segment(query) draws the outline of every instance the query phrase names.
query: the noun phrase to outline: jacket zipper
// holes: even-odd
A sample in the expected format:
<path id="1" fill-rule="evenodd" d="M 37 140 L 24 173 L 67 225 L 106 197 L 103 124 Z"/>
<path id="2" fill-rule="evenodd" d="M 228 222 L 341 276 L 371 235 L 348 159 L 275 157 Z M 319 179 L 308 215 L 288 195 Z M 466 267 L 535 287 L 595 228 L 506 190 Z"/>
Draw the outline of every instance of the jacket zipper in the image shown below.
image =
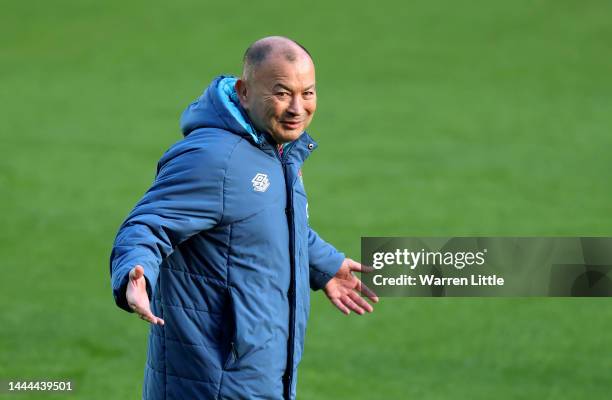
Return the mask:
<path id="1" fill-rule="evenodd" d="M 281 164 L 285 178 L 286 186 L 287 202 L 286 215 L 289 223 L 290 271 L 291 277 L 290 281 L 289 296 L 290 307 L 289 314 L 289 330 L 288 347 L 287 362 L 284 388 L 285 392 L 284 397 L 290 400 L 293 377 L 294 341 L 295 330 L 296 292 L 295 288 L 296 284 L 295 262 L 294 229 L 293 213 L 292 209 L 293 205 L 293 200 L 291 182 L 288 182 L 287 177 L 288 176 L 286 162 L 288 153 L 294 145 L 293 141 L 284 149 L 281 157 L 277 147 L 275 152 Z"/>
<path id="2" fill-rule="evenodd" d="M 284 168 L 284 162 L 286 161 L 287 155 L 294 145 L 296 143 L 292 142 L 291 142 L 283 149 L 282 156 L 279 154 L 278 145 L 275 148 L 275 153 L 277 157 L 283 166 Z M 285 177 L 286 175 L 285 171 L 283 170 L 283 171 L 285 173 Z"/>
<path id="3" fill-rule="evenodd" d="M 293 377 L 294 344 L 295 326 L 296 302 L 296 286 L 295 243 L 293 211 L 293 197 L 291 188 L 289 187 L 288 199 L 290 197 L 290 203 L 288 209 L 290 210 L 287 216 L 289 220 L 290 234 L 290 260 L 291 276 L 289 293 L 290 309 L 290 316 L 289 337 L 287 367 L 289 372 L 287 380 L 287 391 L 286 395 L 287 399 L 290 399 Z"/>

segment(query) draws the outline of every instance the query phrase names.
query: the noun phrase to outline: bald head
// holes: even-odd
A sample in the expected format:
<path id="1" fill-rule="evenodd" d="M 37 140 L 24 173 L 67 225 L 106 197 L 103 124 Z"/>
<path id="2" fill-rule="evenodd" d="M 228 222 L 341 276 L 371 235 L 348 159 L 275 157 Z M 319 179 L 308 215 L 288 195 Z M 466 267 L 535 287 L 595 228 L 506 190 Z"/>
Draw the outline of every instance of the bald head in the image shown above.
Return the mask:
<path id="1" fill-rule="evenodd" d="M 283 60 L 290 63 L 294 63 L 306 59 L 312 63 L 312 58 L 307 49 L 298 43 L 288 38 L 281 36 L 270 36 L 258 40 L 249 46 L 244 55 L 243 60 L 243 66 L 242 79 L 247 80 L 253 77 L 257 70 L 271 60 Z"/>

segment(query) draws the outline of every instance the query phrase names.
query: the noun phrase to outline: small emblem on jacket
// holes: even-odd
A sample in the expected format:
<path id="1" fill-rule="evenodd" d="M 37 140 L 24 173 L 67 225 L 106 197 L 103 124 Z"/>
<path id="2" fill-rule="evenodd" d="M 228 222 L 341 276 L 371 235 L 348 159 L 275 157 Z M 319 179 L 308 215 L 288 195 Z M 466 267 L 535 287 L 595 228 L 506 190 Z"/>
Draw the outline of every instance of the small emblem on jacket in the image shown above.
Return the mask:
<path id="1" fill-rule="evenodd" d="M 265 192 L 268 188 L 270 185 L 270 183 L 267 175 L 262 173 L 257 173 L 253 179 L 252 178 L 253 187 L 254 191 L 261 192 Z"/>

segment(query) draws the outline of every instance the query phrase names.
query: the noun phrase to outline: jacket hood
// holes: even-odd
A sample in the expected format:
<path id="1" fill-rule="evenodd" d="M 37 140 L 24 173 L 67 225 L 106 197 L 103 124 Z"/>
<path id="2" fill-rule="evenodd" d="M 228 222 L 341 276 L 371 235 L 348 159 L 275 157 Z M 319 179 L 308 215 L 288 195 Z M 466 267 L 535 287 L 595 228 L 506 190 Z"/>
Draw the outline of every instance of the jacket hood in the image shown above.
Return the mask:
<path id="1" fill-rule="evenodd" d="M 263 143 L 264 139 L 263 135 L 256 130 L 251 123 L 245 111 L 240 105 L 235 88 L 236 77 L 222 75 L 215 78 L 200 97 L 186 108 L 182 114 L 180 121 L 181 131 L 185 137 L 195 130 L 201 128 L 216 128 L 226 130 L 251 139 L 257 144 Z"/>

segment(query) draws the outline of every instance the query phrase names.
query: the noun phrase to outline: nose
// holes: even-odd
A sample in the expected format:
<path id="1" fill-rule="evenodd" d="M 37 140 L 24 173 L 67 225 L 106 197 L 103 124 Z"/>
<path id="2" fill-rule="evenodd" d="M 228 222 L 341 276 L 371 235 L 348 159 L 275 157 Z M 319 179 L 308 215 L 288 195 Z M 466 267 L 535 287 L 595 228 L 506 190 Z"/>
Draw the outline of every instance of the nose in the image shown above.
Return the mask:
<path id="1" fill-rule="evenodd" d="M 291 102 L 290 103 L 287 109 L 287 112 L 295 116 L 302 115 L 304 111 L 303 101 L 301 97 L 302 96 L 292 96 Z"/>

